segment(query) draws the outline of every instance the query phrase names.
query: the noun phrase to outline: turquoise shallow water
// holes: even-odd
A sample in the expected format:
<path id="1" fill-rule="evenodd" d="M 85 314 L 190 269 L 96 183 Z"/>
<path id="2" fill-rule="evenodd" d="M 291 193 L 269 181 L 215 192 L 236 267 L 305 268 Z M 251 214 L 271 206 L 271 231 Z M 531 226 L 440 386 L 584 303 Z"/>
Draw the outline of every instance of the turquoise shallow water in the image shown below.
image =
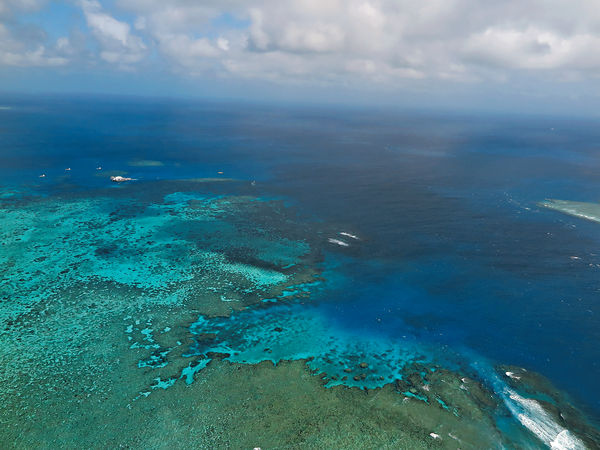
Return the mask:
<path id="1" fill-rule="evenodd" d="M 135 195 L 131 198 L 115 198 L 102 194 L 98 196 L 78 196 L 69 198 L 40 196 L 7 189 L 2 207 L 2 219 L 4 295 L 11 298 L 11 304 L 1 312 L 6 315 L 15 315 L 65 289 L 87 282 L 104 282 L 136 289 L 151 301 L 163 304 L 177 303 L 187 296 L 209 292 L 231 302 L 245 302 L 244 296 L 260 295 L 265 288 L 287 284 L 294 269 L 311 250 L 306 242 L 271 236 L 268 229 L 242 227 L 235 223 L 246 209 L 260 209 L 259 199 L 248 197 L 226 197 L 176 192 L 165 195 L 161 202 L 151 203 Z M 287 269 L 275 270 L 289 265 L 292 260 L 295 264 Z M 249 263 L 253 257 L 260 265 Z M 235 250 L 241 251 L 239 255 L 232 255 Z"/>
<path id="2" fill-rule="evenodd" d="M 34 190 L 5 189 L 2 201 L 3 283 L 2 296 L 6 301 L 1 314 L 7 330 L 18 334 L 37 315 L 52 315 L 52 308 L 70 308 L 67 298 L 94 300 L 87 311 L 77 316 L 75 322 L 56 323 L 58 333 L 84 334 L 88 315 L 109 313 L 121 317 L 130 350 L 145 355 L 137 362 L 138 369 L 157 373 L 151 382 L 128 400 L 133 403 L 151 395 L 156 389 L 168 390 L 176 383 L 190 384 L 202 379 L 202 371 L 215 359 L 251 365 L 263 362 L 306 361 L 307 367 L 322 379 L 326 388 L 340 385 L 369 391 L 393 383 L 400 395 L 440 407 L 459 418 L 460 409 L 450 396 L 430 391 L 427 376 L 441 367 L 483 381 L 498 397 L 497 426 L 513 439 L 536 442 L 519 427 L 520 422 L 545 442 L 552 443 L 560 433 L 569 443 L 584 444 L 534 402 L 530 395 L 523 397 L 503 379 L 503 373 L 493 370 L 493 363 L 465 348 L 421 334 L 415 324 L 402 318 L 402 303 L 395 302 L 397 319 L 394 335 L 369 327 L 367 312 L 353 327 L 344 315 L 356 307 L 356 294 L 364 288 L 351 277 L 348 267 L 356 266 L 358 257 L 342 253 L 365 244 L 359 236 L 343 231 L 333 232 L 326 223 L 291 221 L 281 202 L 253 197 L 203 193 L 195 191 L 165 193 L 170 187 L 154 183 L 150 197 L 131 186 L 124 187 L 115 198 L 105 191 L 68 196 L 41 195 Z M 135 320 L 129 312 L 192 305 L 197 319 L 188 325 L 173 318 L 157 327 L 150 321 Z M 165 346 L 156 337 L 184 325 L 193 337 L 189 344 L 177 341 Z M 399 281 L 394 291 L 403 291 L 404 302 L 418 301 L 420 294 Z M 61 347 L 61 338 L 54 337 L 56 347 L 46 337 L 35 343 L 55 351 Z M 384 270 L 380 262 L 361 266 L 367 272 Z M 340 291 L 357 290 L 341 303 Z M 552 395 L 544 394 L 542 400 L 558 405 Z M 39 369 L 34 359 L 27 364 L 34 373 Z M 381 321 L 386 311 L 378 310 L 376 320 Z M 307 267 L 319 267 L 317 272 L 306 271 Z M 171 370 L 165 377 L 160 371 Z"/>
<path id="3" fill-rule="evenodd" d="M 266 362 L 302 361 L 327 388 L 343 386 L 370 391 L 392 384 L 400 396 L 435 406 L 457 418 L 464 414 L 459 398 L 433 385 L 434 374 L 450 370 L 459 391 L 470 391 L 464 376 L 487 389 L 495 406 L 482 407 L 505 435 L 527 447 L 558 444 L 568 448 L 594 444 L 598 435 L 591 425 L 597 416 L 598 332 L 595 302 L 598 290 L 597 224 L 539 206 L 545 198 L 577 198 L 588 211 L 596 183 L 586 170 L 595 160 L 575 137 L 584 128 L 593 137 L 585 124 L 569 125 L 559 139 L 544 135 L 545 123 L 532 121 L 511 131 L 503 118 L 492 125 L 458 118 L 403 118 L 352 115 L 334 120 L 324 113 L 257 109 L 252 115 L 224 106 L 121 104 L 98 103 L 91 109 L 75 102 L 56 108 L 24 103 L 8 111 L 2 134 L 3 186 L 0 195 L 2 331 L 4 357 L 10 360 L 1 375 L 11 393 L 19 393 L 19 374 L 30 373 L 32 381 L 41 377 L 46 363 L 36 355 L 47 350 L 55 369 L 82 361 L 91 369 L 111 345 L 136 360 L 128 369 L 126 406 L 200 383 L 212 364 L 223 361 L 253 366 Z M 137 179 L 127 184 L 110 183 L 108 175 L 117 172 Z M 588 418 L 570 411 L 569 402 L 584 410 Z M 547 375 L 549 384 L 524 373 Z M 97 376 L 95 389 L 110 389 Z M 565 140 L 578 149 L 571 152 L 563 150 Z M 445 124 L 437 133 L 428 133 L 435 124 Z M 30 134 L 25 123 L 38 124 Z"/>

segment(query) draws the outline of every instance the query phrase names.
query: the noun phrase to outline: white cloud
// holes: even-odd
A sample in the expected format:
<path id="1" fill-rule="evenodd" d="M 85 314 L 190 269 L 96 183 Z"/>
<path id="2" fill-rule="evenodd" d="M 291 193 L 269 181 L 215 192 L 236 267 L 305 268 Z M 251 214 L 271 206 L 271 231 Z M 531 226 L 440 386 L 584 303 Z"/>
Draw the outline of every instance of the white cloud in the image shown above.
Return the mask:
<path id="1" fill-rule="evenodd" d="M 92 33 L 101 46 L 100 57 L 107 62 L 120 65 L 126 67 L 143 59 L 147 53 L 147 48 L 142 39 L 138 36 L 131 33 L 131 26 L 126 22 L 120 21 L 103 11 L 101 4 L 95 0 L 80 0 L 80 4 L 84 14 L 86 22 Z"/>
<path id="2" fill-rule="evenodd" d="M 4 18 L 9 17 L 17 13 L 24 12 L 31 12 L 39 10 L 48 0 L 0 0 L 0 19 Z"/>
<path id="3" fill-rule="evenodd" d="M 109 11 L 96 0 L 74 0 L 81 7 L 90 33 L 99 45 L 98 57 L 119 67 L 132 68 L 152 54 L 152 61 L 181 73 L 192 74 L 208 73 L 220 77 L 239 77 L 298 83 L 339 84 L 366 83 L 397 87 L 415 80 L 451 80 L 461 82 L 508 80 L 521 74 L 534 75 L 548 81 L 598 78 L 600 74 L 600 57 L 596 49 L 600 46 L 600 9 L 596 0 L 426 0 L 196 0 L 116 0 Z M 37 43 L 21 51 L 22 57 L 33 61 L 42 44 L 41 55 L 69 57 L 68 45 Z M 4 11 L 31 10 L 42 6 L 45 0 L 0 0 L 0 18 Z"/>
<path id="4" fill-rule="evenodd" d="M 159 43 L 160 50 L 167 56 L 183 66 L 191 67 L 210 58 L 215 58 L 224 50 L 216 43 L 211 42 L 209 39 L 203 38 L 194 39 L 187 35 L 183 34 L 171 34 L 169 35 L 161 35 Z"/>
<path id="5" fill-rule="evenodd" d="M 482 32 L 471 36 L 466 40 L 464 48 L 464 57 L 474 63 L 493 67 L 499 70 L 515 69 L 544 71 L 548 72 L 552 71 L 561 77 L 573 79 L 574 73 L 593 72 L 600 75 L 600 56 L 597 51 L 600 46 L 600 36 L 588 33 L 566 35 L 555 31 L 530 27 L 523 29 L 489 28 Z"/>
<path id="6" fill-rule="evenodd" d="M 68 59 L 62 50 L 61 46 L 64 46 L 64 41 L 59 40 L 48 48 L 45 44 L 45 33 L 40 29 L 36 27 L 29 27 L 25 32 L 18 26 L 13 26 L 11 30 L 5 23 L 0 22 L 0 66 L 13 66 L 22 67 L 45 66 L 58 66 L 68 64 Z M 15 10 L 9 10 L 8 3 L 0 4 L 0 10 L 7 14 Z M 33 2 L 25 2 L 21 7 L 33 7 Z"/>
<path id="7" fill-rule="evenodd" d="M 554 33 L 532 28 L 528 28 L 524 30 L 496 28 L 489 28 L 484 31 L 471 36 L 465 41 L 465 55 L 476 62 L 501 68 L 548 69 L 560 67 L 566 63 L 574 48 L 572 40 L 562 38 Z"/>

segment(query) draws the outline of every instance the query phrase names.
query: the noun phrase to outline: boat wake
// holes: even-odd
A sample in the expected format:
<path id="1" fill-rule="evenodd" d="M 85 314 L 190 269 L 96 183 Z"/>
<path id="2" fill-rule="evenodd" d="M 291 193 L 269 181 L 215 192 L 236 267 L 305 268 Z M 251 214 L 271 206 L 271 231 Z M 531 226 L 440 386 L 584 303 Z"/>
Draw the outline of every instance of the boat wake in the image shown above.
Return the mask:
<path id="1" fill-rule="evenodd" d="M 349 244 L 346 242 L 338 239 L 332 238 L 328 238 L 328 242 L 334 244 L 344 247 L 349 247 Z"/>

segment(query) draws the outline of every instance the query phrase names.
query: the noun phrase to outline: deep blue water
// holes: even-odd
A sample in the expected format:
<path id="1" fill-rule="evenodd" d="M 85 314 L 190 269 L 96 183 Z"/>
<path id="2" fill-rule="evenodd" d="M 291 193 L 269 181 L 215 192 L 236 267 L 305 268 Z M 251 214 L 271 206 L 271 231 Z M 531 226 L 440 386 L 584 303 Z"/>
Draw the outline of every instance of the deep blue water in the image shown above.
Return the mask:
<path id="1" fill-rule="evenodd" d="M 49 190 L 79 190 L 107 186 L 107 178 L 94 176 L 98 165 L 105 171 L 123 169 L 130 160 L 159 160 L 165 165 L 154 167 L 127 167 L 130 176 L 144 180 L 201 177 L 212 177 L 221 170 L 227 177 L 255 180 L 262 195 L 283 197 L 307 217 L 360 236 L 362 241 L 346 249 L 332 246 L 339 282 L 315 295 L 315 302 L 341 327 L 395 339 L 408 335 L 454 348 L 464 348 L 498 363 L 518 365 L 540 372 L 565 391 L 594 418 L 600 418 L 600 310 L 600 225 L 539 208 L 536 203 L 549 197 L 588 202 L 600 200 L 600 123 L 559 117 L 486 116 L 349 110 L 140 100 L 58 99 L 3 99 L 0 103 L 12 108 L 0 111 L 0 178 L 6 185 L 47 183 Z"/>

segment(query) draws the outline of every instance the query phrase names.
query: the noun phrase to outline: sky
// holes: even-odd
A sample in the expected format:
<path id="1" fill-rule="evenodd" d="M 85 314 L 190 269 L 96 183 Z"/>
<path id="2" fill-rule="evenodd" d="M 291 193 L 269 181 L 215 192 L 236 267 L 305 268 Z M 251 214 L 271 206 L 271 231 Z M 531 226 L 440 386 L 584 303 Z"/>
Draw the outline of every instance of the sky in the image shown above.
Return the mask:
<path id="1" fill-rule="evenodd" d="M 326 102 L 457 108 L 468 107 L 529 112 L 564 112 L 581 115 L 600 115 L 600 4 L 595 0 L 133 0 L 0 0 L 0 93 L 80 93 Z"/>

